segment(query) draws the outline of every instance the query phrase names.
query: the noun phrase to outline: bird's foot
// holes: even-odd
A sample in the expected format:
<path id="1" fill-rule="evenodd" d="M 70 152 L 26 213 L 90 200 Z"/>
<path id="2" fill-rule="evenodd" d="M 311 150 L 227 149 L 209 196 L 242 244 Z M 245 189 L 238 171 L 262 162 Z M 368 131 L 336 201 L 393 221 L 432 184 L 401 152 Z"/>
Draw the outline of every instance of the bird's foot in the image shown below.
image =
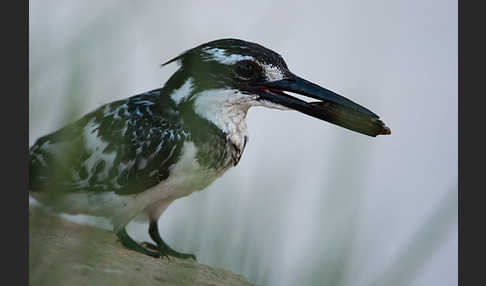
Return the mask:
<path id="1" fill-rule="evenodd" d="M 157 252 L 161 258 L 166 258 L 170 261 L 171 260 L 170 256 L 166 253 L 162 253 L 159 249 L 159 247 L 155 244 L 148 242 L 143 242 L 141 245 L 144 247 Z"/>
<path id="2" fill-rule="evenodd" d="M 119 241 L 127 248 L 136 251 L 155 258 L 159 258 L 161 255 L 159 251 L 151 251 L 143 247 L 136 242 L 130 237 L 128 235 L 125 230 L 126 229 L 124 229 L 116 233 L 119 239 Z"/>
<path id="3" fill-rule="evenodd" d="M 147 248 L 158 252 L 161 257 L 166 257 L 170 260 L 170 257 L 174 257 L 182 259 L 192 259 L 197 262 L 197 259 L 195 255 L 186 253 L 181 253 L 163 245 L 161 246 L 148 242 L 143 242 L 142 245 Z"/>

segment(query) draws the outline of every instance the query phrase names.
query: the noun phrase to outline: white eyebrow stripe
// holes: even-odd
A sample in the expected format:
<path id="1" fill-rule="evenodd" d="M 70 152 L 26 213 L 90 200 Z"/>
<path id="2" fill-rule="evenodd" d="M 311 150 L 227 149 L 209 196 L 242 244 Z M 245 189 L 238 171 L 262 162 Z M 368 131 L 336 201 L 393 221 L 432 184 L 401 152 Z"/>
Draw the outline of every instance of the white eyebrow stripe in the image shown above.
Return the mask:
<path id="1" fill-rule="evenodd" d="M 239 61 L 244 60 L 253 60 L 254 58 L 250 56 L 245 56 L 237 54 L 234 54 L 226 55 L 224 49 L 216 48 L 208 48 L 210 47 L 203 49 L 203 51 L 204 51 L 211 56 L 211 59 L 215 60 L 220 63 L 223 64 L 230 65 L 234 64 Z"/>

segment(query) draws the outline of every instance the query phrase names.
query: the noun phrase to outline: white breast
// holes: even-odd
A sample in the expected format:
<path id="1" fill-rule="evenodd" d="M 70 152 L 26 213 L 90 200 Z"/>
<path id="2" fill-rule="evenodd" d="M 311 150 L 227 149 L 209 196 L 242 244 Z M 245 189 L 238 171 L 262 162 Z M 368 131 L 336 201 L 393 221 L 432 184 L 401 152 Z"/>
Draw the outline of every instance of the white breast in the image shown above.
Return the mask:
<path id="1" fill-rule="evenodd" d="M 201 190 L 206 187 L 222 174 L 222 172 L 218 172 L 213 169 L 201 167 L 196 158 L 197 152 L 197 148 L 193 142 L 185 142 L 183 146 L 182 153 L 178 162 L 170 167 L 170 175 L 168 179 L 160 184 L 160 186 L 169 190 L 166 196 L 176 199 L 187 195 L 197 190 Z"/>
<path id="2" fill-rule="evenodd" d="M 211 89 L 194 95 L 195 99 L 194 109 L 197 114 L 213 123 L 224 132 L 226 133 L 230 141 L 242 151 L 248 136 L 246 121 L 246 116 L 249 109 L 252 105 L 258 104 L 256 101 L 256 95 L 249 95 L 240 93 L 238 90 L 222 89 Z"/>

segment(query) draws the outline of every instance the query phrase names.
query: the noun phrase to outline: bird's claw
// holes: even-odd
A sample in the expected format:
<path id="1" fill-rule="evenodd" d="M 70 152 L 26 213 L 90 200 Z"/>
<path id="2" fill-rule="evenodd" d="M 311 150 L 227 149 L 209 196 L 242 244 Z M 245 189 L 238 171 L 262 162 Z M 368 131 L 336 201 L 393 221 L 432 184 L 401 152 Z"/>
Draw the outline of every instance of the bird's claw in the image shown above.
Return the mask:
<path id="1" fill-rule="evenodd" d="M 152 243 L 148 242 L 144 242 L 140 244 L 142 245 L 142 246 L 151 250 L 158 251 L 156 252 L 160 255 L 159 256 L 155 258 L 162 258 L 160 259 L 167 258 L 170 262 L 171 260 L 171 259 L 169 255 L 165 252 L 160 250 L 160 248 L 156 245 Z"/>
<path id="2" fill-rule="evenodd" d="M 171 250 L 166 249 L 160 247 L 155 244 L 148 242 L 144 242 L 140 244 L 148 249 L 156 251 L 160 254 L 160 258 L 167 258 L 170 262 L 173 256 L 174 257 L 182 259 L 193 259 L 194 261 L 198 261 L 195 255 L 186 253 L 179 253 L 174 251 L 174 253 L 171 253 Z"/>
<path id="3" fill-rule="evenodd" d="M 156 245 L 152 243 L 148 242 L 144 242 L 140 244 L 143 246 L 144 246 L 144 247 L 149 249 L 158 251 L 159 249 L 160 248 Z"/>

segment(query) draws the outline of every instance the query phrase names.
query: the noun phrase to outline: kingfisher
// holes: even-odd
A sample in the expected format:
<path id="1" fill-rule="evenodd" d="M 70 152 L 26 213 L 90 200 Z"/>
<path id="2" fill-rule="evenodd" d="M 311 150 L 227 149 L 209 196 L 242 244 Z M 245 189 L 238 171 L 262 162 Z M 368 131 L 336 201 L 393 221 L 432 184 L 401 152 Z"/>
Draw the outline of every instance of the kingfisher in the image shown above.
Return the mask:
<path id="1" fill-rule="evenodd" d="M 154 257 L 174 257 L 197 260 L 193 254 L 177 252 L 161 238 L 158 227 L 158 219 L 175 200 L 205 188 L 230 168 L 237 165 L 248 141 L 246 118 L 249 107 L 260 106 L 282 110 L 294 110 L 310 116 L 365 135 L 372 136 L 392 134 L 390 129 L 370 110 L 346 98 L 296 75 L 290 71 L 281 55 L 259 44 L 237 39 L 219 39 L 199 45 L 162 64 L 178 63 L 178 68 L 162 87 L 124 99 L 108 103 L 54 132 L 39 138 L 29 149 L 29 194 L 40 203 L 59 213 L 84 214 L 107 218 L 122 245 L 129 249 Z M 131 238 L 126 230 L 126 225 L 139 215 L 148 219 L 148 232 L 153 242 L 140 243 Z M 306 101 L 290 95 L 289 91 L 314 99 Z"/>

